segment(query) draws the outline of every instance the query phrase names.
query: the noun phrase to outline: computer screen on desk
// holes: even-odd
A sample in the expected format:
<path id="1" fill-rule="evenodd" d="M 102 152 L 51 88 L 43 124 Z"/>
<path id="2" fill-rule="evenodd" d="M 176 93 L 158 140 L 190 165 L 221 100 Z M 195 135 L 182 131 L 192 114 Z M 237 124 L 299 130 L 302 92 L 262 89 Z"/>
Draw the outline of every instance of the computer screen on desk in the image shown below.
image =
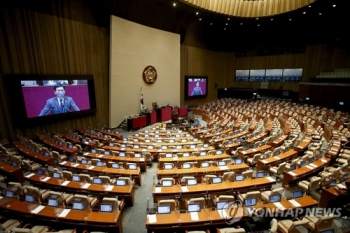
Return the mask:
<path id="1" fill-rule="evenodd" d="M 297 191 L 293 191 L 292 194 L 292 198 L 294 199 L 299 198 L 303 196 L 303 194 L 302 190 L 295 190 Z"/>
<path id="2" fill-rule="evenodd" d="M 111 212 L 113 211 L 113 207 L 112 204 L 102 203 L 100 206 L 100 212 Z"/>
<path id="3" fill-rule="evenodd" d="M 112 168 L 119 168 L 119 164 L 117 163 L 113 163 L 112 166 Z"/>
<path id="4" fill-rule="evenodd" d="M 80 177 L 77 175 L 73 175 L 72 177 L 72 181 L 80 182 Z"/>
<path id="5" fill-rule="evenodd" d="M 154 149 L 154 146 L 150 145 L 152 146 L 147 146 L 147 149 Z"/>
<path id="6" fill-rule="evenodd" d="M 161 145 L 161 149 L 167 149 L 167 146 L 163 145 L 162 147 Z"/>
<path id="7" fill-rule="evenodd" d="M 342 177 L 343 180 L 347 180 L 349 178 L 349 174 L 348 173 L 344 173 Z"/>
<path id="8" fill-rule="evenodd" d="M 275 195 L 271 195 L 269 198 L 269 200 L 271 203 L 280 202 L 281 200 L 281 195 L 277 194 L 273 194 Z"/>
<path id="9" fill-rule="evenodd" d="M 126 148 L 126 144 L 121 144 L 120 147 L 122 148 Z"/>
<path id="10" fill-rule="evenodd" d="M 224 161 L 219 161 L 218 164 L 218 166 L 226 166 L 226 162 Z"/>
<path id="11" fill-rule="evenodd" d="M 173 185 L 173 181 L 171 180 L 163 180 L 162 182 L 162 186 L 165 187 L 171 187 Z"/>
<path id="12" fill-rule="evenodd" d="M 104 154 L 106 155 L 110 155 L 110 151 L 105 151 Z"/>
<path id="13" fill-rule="evenodd" d="M 227 201 L 218 201 L 216 204 L 216 208 L 217 210 L 228 209 L 229 205 L 228 207 L 229 202 Z"/>
<path id="14" fill-rule="evenodd" d="M 234 162 L 234 164 L 242 164 L 243 160 L 242 162 L 242 159 L 235 159 Z"/>
<path id="15" fill-rule="evenodd" d="M 41 175 L 45 174 L 44 173 L 44 170 L 40 168 L 36 171 L 36 174 Z"/>
<path id="16" fill-rule="evenodd" d="M 141 154 L 140 153 L 136 153 L 135 156 L 135 158 L 141 158 Z"/>
<path id="17" fill-rule="evenodd" d="M 187 152 L 185 152 L 184 154 L 183 152 L 183 157 L 189 157 L 191 155 Z"/>
<path id="18" fill-rule="evenodd" d="M 54 178 L 60 179 L 61 178 L 61 174 L 57 172 L 54 172 L 53 175 Z"/>
<path id="19" fill-rule="evenodd" d="M 190 145 L 190 148 L 193 149 L 197 146 L 194 145 Z"/>
<path id="20" fill-rule="evenodd" d="M 334 229 L 329 229 L 327 230 L 322 231 L 319 233 L 334 233 Z"/>
<path id="21" fill-rule="evenodd" d="M 6 192 L 5 197 L 10 198 L 14 198 L 15 194 L 13 190 L 6 190 Z"/>
<path id="22" fill-rule="evenodd" d="M 135 164 L 129 164 L 128 168 L 131 170 L 137 170 L 137 165 Z"/>
<path id="23" fill-rule="evenodd" d="M 330 182 L 329 186 L 332 187 L 333 187 L 337 184 L 337 180 L 336 179 L 332 179 Z"/>
<path id="24" fill-rule="evenodd" d="M 97 167 L 103 167 L 104 165 L 102 161 L 97 161 L 96 164 Z"/>
<path id="25" fill-rule="evenodd" d="M 48 206 L 57 207 L 58 207 L 59 204 L 57 199 L 55 198 L 49 198 L 48 201 Z"/>
<path id="26" fill-rule="evenodd" d="M 201 165 L 202 169 L 203 168 L 209 167 L 209 162 L 202 162 Z"/>
<path id="27" fill-rule="evenodd" d="M 312 157 L 310 158 L 309 159 L 309 163 L 312 163 L 316 160 L 314 159 L 316 158 Z"/>
<path id="28" fill-rule="evenodd" d="M 149 139 L 145 139 L 146 144 L 147 143 L 150 143 L 152 141 Z M 152 148 L 147 148 L 150 149 L 154 149 Z"/>
<path id="29" fill-rule="evenodd" d="M 274 156 L 278 156 L 280 154 L 280 150 L 276 150 L 274 153 Z"/>
<path id="30" fill-rule="evenodd" d="M 220 155 L 224 152 L 221 150 L 217 150 L 216 153 L 216 155 Z"/>
<path id="31" fill-rule="evenodd" d="M 171 213 L 171 209 L 170 205 L 159 205 L 157 208 L 157 213 L 160 214 L 169 214 Z"/>
<path id="32" fill-rule="evenodd" d="M 119 186 L 126 186 L 126 180 L 122 179 L 117 179 L 116 181 L 116 185 Z"/>
<path id="33" fill-rule="evenodd" d="M 95 153 L 93 154 L 97 153 L 96 149 L 92 149 L 91 152 L 91 153 Z"/>
<path id="34" fill-rule="evenodd" d="M 164 164 L 164 168 L 165 170 L 169 170 L 173 169 L 173 164 Z"/>
<path id="35" fill-rule="evenodd" d="M 188 204 L 187 210 L 189 211 L 187 212 L 200 212 L 201 211 L 200 204 Z"/>
<path id="36" fill-rule="evenodd" d="M 187 179 L 187 185 L 191 186 L 192 185 L 197 185 L 197 180 L 195 179 Z"/>
<path id="37" fill-rule="evenodd" d="M 74 201 L 72 205 L 72 209 L 75 210 L 84 210 L 85 208 L 84 203 L 80 202 Z"/>
<path id="38" fill-rule="evenodd" d="M 49 152 L 45 152 L 44 155 L 45 156 L 49 157 L 47 156 L 49 156 Z"/>
<path id="39" fill-rule="evenodd" d="M 222 183 L 222 178 L 220 177 L 213 177 L 212 182 L 212 184 L 217 184 Z"/>
<path id="40" fill-rule="evenodd" d="M 256 176 L 257 178 L 261 178 L 265 177 L 266 174 L 265 171 L 259 171 Z"/>
<path id="41" fill-rule="evenodd" d="M 114 143 L 109 143 L 109 146 L 113 147 L 114 145 Z"/>
<path id="42" fill-rule="evenodd" d="M 306 165 L 306 161 L 304 159 L 302 162 L 301 160 L 300 166 L 302 167 Z"/>
<path id="43" fill-rule="evenodd" d="M 291 166 L 290 164 L 290 171 L 291 171 L 296 169 L 296 164 L 292 164 Z"/>
<path id="44" fill-rule="evenodd" d="M 25 201 L 30 203 L 34 203 L 35 200 L 34 195 L 30 194 L 26 194 L 25 197 Z"/>
<path id="45" fill-rule="evenodd" d="M 205 151 L 201 151 L 200 154 L 200 156 L 206 156 L 206 152 Z"/>
<path id="46" fill-rule="evenodd" d="M 162 143 L 162 139 L 157 139 L 158 144 L 159 143 Z"/>
<path id="47" fill-rule="evenodd" d="M 121 157 L 125 157 L 125 152 L 119 152 L 119 156 Z"/>
<path id="48" fill-rule="evenodd" d="M 182 167 L 183 169 L 187 169 L 191 168 L 191 164 L 189 163 L 184 163 Z"/>
<path id="49" fill-rule="evenodd" d="M 167 153 L 166 156 L 166 158 L 172 158 L 174 156 L 170 153 Z"/>
<path id="50" fill-rule="evenodd" d="M 134 145 L 133 148 L 135 149 L 139 149 L 141 147 L 138 145 Z"/>
<path id="51" fill-rule="evenodd" d="M 237 176 L 236 174 L 235 180 L 238 181 L 243 181 L 244 180 L 244 176 L 242 174 L 238 174 Z"/>
<path id="52" fill-rule="evenodd" d="M 246 207 L 251 206 L 257 205 L 256 204 L 256 198 L 248 198 L 246 199 L 245 200 L 245 206 L 248 206 Z"/>
<path id="53" fill-rule="evenodd" d="M 102 179 L 100 178 L 95 178 L 97 177 L 93 178 L 93 182 L 91 183 L 96 184 L 102 184 Z"/>
<path id="54" fill-rule="evenodd" d="M 81 163 L 85 165 L 89 164 L 87 163 L 89 162 L 85 159 L 81 160 Z"/>

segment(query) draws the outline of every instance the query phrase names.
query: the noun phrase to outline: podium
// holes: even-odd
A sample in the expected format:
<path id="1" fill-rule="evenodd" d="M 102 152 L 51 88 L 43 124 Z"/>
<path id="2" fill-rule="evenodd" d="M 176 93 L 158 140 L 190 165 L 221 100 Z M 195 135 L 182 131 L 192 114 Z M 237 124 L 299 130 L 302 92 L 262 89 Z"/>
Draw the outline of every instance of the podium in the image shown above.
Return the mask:
<path id="1" fill-rule="evenodd" d="M 147 119 L 147 121 L 148 125 L 152 125 L 156 123 L 157 123 L 157 115 L 156 111 L 150 111 L 152 112 L 148 112 L 146 113 Z"/>
<path id="2" fill-rule="evenodd" d="M 168 121 L 172 119 L 171 116 L 171 112 L 172 108 L 170 106 L 167 106 L 159 108 L 156 110 L 157 114 L 157 122 L 161 122 Z"/>
<path id="3" fill-rule="evenodd" d="M 127 121 L 127 127 L 128 131 L 137 129 L 147 126 L 147 118 L 144 114 L 144 116 L 141 116 L 133 118 L 128 118 Z"/>
<path id="4" fill-rule="evenodd" d="M 180 107 L 179 110 L 179 117 L 187 117 L 188 113 L 188 108 L 186 107 Z"/>

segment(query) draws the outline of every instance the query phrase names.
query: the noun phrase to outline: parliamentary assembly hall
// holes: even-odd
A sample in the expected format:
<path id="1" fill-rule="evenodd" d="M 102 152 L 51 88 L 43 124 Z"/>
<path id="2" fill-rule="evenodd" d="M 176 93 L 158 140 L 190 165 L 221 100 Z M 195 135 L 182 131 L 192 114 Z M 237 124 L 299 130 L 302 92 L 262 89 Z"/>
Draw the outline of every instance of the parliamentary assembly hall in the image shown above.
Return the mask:
<path id="1" fill-rule="evenodd" d="M 0 2 L 0 233 L 167 233 L 350 233 L 350 37 L 348 32 L 350 19 L 348 0 L 24 0 L 12 0 Z"/>

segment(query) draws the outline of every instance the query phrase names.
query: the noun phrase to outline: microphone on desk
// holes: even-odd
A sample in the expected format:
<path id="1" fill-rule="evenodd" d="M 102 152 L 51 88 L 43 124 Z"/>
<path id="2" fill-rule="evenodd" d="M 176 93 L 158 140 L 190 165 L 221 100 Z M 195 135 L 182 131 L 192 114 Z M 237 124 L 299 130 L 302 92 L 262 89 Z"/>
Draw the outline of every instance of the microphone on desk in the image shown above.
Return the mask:
<path id="1" fill-rule="evenodd" d="M 54 106 L 53 105 L 50 109 L 45 115 L 46 116 L 53 110 Z"/>
<path id="2" fill-rule="evenodd" d="M 72 111 L 67 108 L 67 107 L 63 107 L 70 112 Z"/>

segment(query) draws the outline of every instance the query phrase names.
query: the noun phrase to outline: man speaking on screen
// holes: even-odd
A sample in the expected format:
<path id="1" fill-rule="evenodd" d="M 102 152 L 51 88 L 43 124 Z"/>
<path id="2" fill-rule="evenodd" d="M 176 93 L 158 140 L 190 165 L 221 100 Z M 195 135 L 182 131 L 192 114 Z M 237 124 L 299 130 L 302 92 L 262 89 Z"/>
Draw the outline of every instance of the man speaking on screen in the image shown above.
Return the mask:
<path id="1" fill-rule="evenodd" d="M 193 89 L 191 96 L 202 95 L 202 91 L 200 85 L 199 87 L 199 83 L 197 80 L 196 85 Z"/>
<path id="2" fill-rule="evenodd" d="M 54 86 L 54 94 L 57 96 L 47 100 L 46 104 L 42 111 L 40 112 L 39 116 L 45 116 L 50 114 L 59 114 L 74 111 L 80 111 L 80 110 L 71 97 L 65 96 L 65 87 L 59 84 Z"/>

